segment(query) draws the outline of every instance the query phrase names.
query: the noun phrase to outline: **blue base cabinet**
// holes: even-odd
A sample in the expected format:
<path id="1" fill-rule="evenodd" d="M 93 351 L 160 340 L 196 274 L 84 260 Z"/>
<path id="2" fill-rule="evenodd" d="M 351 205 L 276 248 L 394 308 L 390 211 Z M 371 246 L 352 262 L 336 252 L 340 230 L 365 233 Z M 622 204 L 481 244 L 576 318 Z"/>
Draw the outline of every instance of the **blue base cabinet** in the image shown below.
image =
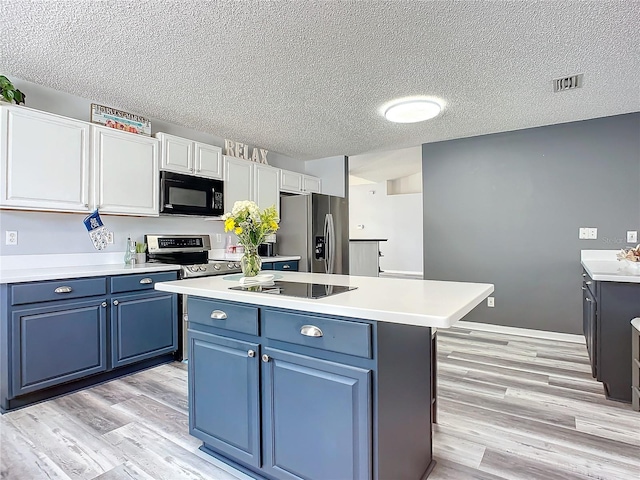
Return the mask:
<path id="1" fill-rule="evenodd" d="M 0 411 L 6 411 L 62 394 L 163 362 L 172 360 L 178 344 L 178 308 L 177 295 L 154 291 L 154 282 L 178 279 L 176 272 L 139 275 L 124 275 L 109 277 L 95 277 L 0 285 Z"/>
<path id="2" fill-rule="evenodd" d="M 18 367 L 14 370 L 12 380 L 13 391 L 17 396 L 56 385 L 107 370 L 106 332 L 106 298 L 92 301 L 74 301 L 53 307 L 26 308 L 12 311 L 12 364 Z"/>
<path id="3" fill-rule="evenodd" d="M 265 347 L 263 366 L 264 393 L 263 400 L 264 460 L 263 469 L 266 473 L 278 478 L 293 480 L 312 479 L 343 479 L 366 480 L 371 478 L 370 440 L 371 411 L 370 370 L 345 365 Z"/>
<path id="4" fill-rule="evenodd" d="M 176 351 L 178 346 L 177 315 L 177 298 L 176 294 L 150 293 L 119 295 L 111 301 L 111 348 L 112 368 L 118 367 L 156 356 Z"/>
<path id="5" fill-rule="evenodd" d="M 201 450 L 258 479 L 279 480 L 381 480 L 395 479 L 423 480 L 434 467 L 431 444 L 432 408 L 432 337 L 430 328 L 418 327 L 309 313 L 189 296 L 189 399 L 190 433 L 204 442 Z M 223 312 L 225 321 L 215 320 Z M 239 324 L 254 327 L 238 329 Z M 316 335 L 309 337 L 310 326 Z"/>
<path id="6" fill-rule="evenodd" d="M 221 452 L 228 454 L 250 465 L 258 467 L 260 463 L 259 382 L 259 360 L 257 356 L 258 344 L 236 340 L 216 335 L 199 332 L 192 332 L 189 337 L 190 347 L 190 356 L 188 364 L 189 378 L 198 378 L 199 382 L 189 382 L 190 433 Z"/>

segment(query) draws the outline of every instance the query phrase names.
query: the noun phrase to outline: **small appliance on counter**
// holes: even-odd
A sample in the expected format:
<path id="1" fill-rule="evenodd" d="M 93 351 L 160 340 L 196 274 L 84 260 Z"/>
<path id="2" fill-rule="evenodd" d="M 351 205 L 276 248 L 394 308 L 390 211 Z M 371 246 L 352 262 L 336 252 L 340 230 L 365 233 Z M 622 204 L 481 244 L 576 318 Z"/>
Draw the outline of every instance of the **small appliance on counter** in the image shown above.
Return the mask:
<path id="1" fill-rule="evenodd" d="M 264 242 L 258 246 L 258 254 L 263 257 L 273 257 L 276 255 L 275 248 L 276 238 L 276 234 L 271 234 L 266 237 Z"/>

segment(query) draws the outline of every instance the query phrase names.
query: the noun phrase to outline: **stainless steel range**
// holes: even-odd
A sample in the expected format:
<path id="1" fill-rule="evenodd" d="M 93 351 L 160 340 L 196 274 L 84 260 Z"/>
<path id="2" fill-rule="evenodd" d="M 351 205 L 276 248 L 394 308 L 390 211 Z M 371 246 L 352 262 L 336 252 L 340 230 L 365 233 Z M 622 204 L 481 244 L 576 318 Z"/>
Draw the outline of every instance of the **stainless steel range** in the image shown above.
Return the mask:
<path id="1" fill-rule="evenodd" d="M 240 263 L 231 261 L 209 260 L 208 255 L 211 245 L 209 235 L 145 235 L 145 241 L 148 246 L 148 259 L 150 263 L 157 262 L 181 265 L 178 278 L 183 279 L 237 273 L 241 272 Z M 188 317 L 186 296 L 182 295 L 179 302 L 179 310 L 182 314 L 178 333 L 180 349 L 178 353 L 181 359 L 186 360 L 188 356 L 187 339 Z"/>

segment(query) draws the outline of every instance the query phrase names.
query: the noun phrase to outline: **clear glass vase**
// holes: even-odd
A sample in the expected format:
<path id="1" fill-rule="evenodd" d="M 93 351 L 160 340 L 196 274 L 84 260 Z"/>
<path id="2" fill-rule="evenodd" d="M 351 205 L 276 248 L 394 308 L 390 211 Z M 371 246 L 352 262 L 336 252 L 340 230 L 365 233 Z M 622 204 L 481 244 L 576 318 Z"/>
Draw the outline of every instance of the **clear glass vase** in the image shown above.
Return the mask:
<path id="1" fill-rule="evenodd" d="M 245 277 L 252 277 L 258 275 L 261 269 L 262 263 L 261 257 L 258 254 L 258 246 L 245 246 L 245 250 L 240 262 L 242 271 Z"/>

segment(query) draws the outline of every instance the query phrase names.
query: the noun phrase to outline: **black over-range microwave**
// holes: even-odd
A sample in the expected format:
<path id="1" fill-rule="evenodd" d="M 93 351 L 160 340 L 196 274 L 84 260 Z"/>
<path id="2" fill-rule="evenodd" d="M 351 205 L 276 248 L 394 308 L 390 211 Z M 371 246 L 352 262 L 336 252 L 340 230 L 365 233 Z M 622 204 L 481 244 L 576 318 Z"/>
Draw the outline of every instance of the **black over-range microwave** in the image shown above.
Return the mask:
<path id="1" fill-rule="evenodd" d="M 169 172 L 160 171 L 160 214 L 211 216 L 219 216 L 224 214 L 223 193 L 223 181 Z"/>

